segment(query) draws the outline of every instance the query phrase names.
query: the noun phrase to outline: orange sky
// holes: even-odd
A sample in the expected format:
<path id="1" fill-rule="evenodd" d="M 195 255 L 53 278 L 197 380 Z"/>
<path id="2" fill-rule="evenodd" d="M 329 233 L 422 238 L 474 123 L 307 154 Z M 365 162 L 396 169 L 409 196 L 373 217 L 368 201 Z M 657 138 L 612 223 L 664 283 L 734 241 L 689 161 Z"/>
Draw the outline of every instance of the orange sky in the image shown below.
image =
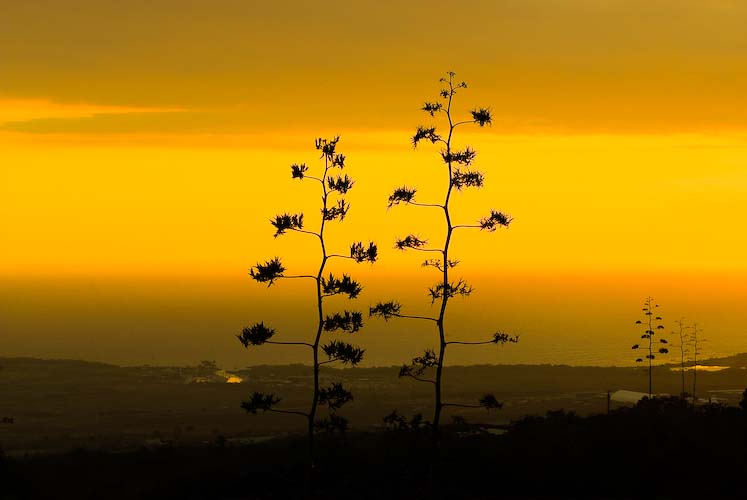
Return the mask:
<path id="1" fill-rule="evenodd" d="M 421 200 L 442 198 L 438 155 L 428 145 L 414 152 L 408 142 L 414 126 L 432 121 L 417 108 L 438 92 L 437 80 L 446 69 L 454 69 L 471 87 L 458 96 L 456 107 L 462 113 L 477 105 L 490 106 L 496 118 L 492 128 L 461 132 L 456 142 L 479 150 L 477 167 L 486 173 L 486 188 L 457 195 L 452 205 L 459 222 L 471 222 L 493 208 L 510 212 L 516 220 L 507 232 L 458 235 L 453 248 L 464 264 L 459 271 L 481 283 L 486 294 L 501 292 L 500 274 L 594 277 L 612 298 L 622 286 L 631 315 L 657 281 L 619 280 L 618 276 L 687 275 L 725 300 L 744 291 L 736 277 L 747 271 L 747 237 L 742 229 L 747 213 L 747 4 L 735 0 L 589 1 L 514 0 L 445 2 L 271 2 L 180 0 L 117 2 L 110 0 L 0 1 L 0 276 L 11 280 L 63 276 L 154 278 L 192 276 L 229 278 L 243 275 L 255 261 L 282 254 L 295 270 L 314 262 L 314 246 L 293 235 L 275 240 L 267 219 L 279 211 L 306 211 L 313 222 L 318 193 L 290 179 L 288 164 L 303 161 L 315 168 L 314 137 L 338 134 L 356 185 L 348 196 L 353 208 L 344 225 L 329 232 L 334 245 L 371 237 L 381 244 L 381 261 L 375 270 L 358 270 L 377 288 L 387 276 L 423 277 L 419 257 L 393 251 L 393 238 L 414 231 L 438 243 L 443 222 L 414 207 L 385 210 L 390 189 L 405 184 L 421 188 Z M 739 309 L 727 310 L 720 324 L 733 346 L 745 320 Z M 569 304 L 581 325 L 584 312 Z M 254 288 L 252 294 L 284 293 Z"/>

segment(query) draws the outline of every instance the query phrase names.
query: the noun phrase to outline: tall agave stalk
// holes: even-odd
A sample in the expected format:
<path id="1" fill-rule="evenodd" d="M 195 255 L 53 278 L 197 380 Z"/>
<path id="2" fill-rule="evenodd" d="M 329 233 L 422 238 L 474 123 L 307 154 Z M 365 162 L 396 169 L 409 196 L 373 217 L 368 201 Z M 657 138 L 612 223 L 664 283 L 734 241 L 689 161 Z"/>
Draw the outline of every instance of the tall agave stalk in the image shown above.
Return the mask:
<path id="1" fill-rule="evenodd" d="M 455 129 L 467 125 L 487 126 L 491 124 L 492 118 L 488 108 L 473 108 L 470 117 L 460 120 L 453 115 L 452 106 L 455 97 L 460 90 L 467 87 L 465 82 L 455 82 L 455 73 L 450 72 L 440 81 L 443 86 L 439 94 L 440 100 L 425 103 L 421 109 L 432 117 L 438 116 L 444 119 L 447 131 L 440 135 L 435 126 L 419 126 L 411 141 L 415 148 L 422 142 L 441 145 L 439 157 L 448 174 L 443 203 L 422 203 L 416 200 L 416 189 L 405 186 L 395 189 L 388 201 L 390 208 L 400 204 L 442 211 L 446 229 L 443 246 L 439 248 L 429 247 L 427 241 L 413 234 L 397 239 L 395 247 L 401 250 L 410 250 L 434 254 L 438 257 L 426 259 L 422 265 L 437 270 L 440 274 L 440 280 L 428 290 L 432 303 L 439 303 L 438 315 L 434 317 L 403 314 L 401 304 L 395 301 L 381 302 L 370 308 L 370 315 L 388 320 L 393 317 L 414 319 L 433 322 L 438 330 L 438 350 L 426 349 L 422 355 L 413 358 L 411 364 L 402 365 L 399 376 L 434 385 L 434 408 L 432 426 L 437 437 L 443 409 L 448 406 L 498 408 L 503 405 L 491 394 L 487 394 L 474 404 L 459 404 L 443 401 L 443 373 L 447 348 L 454 344 L 470 345 L 501 344 L 518 341 L 518 337 L 498 332 L 487 340 L 474 342 L 455 340 L 448 336 L 446 326 L 447 307 L 451 299 L 457 296 L 468 297 L 473 289 L 464 279 L 452 279 L 451 274 L 460 261 L 451 258 L 450 249 L 454 230 L 475 229 L 492 232 L 501 227 L 508 227 L 512 220 L 510 216 L 502 212 L 494 210 L 474 224 L 454 224 L 450 210 L 453 191 L 468 188 L 479 188 L 483 186 L 484 174 L 471 168 L 477 154 L 475 150 L 468 146 L 461 150 L 454 146 Z"/>
<path id="2" fill-rule="evenodd" d="M 323 341 L 323 333 L 345 332 L 349 334 L 357 333 L 363 326 L 363 313 L 347 310 L 327 314 L 324 299 L 341 294 L 355 300 L 362 290 L 362 286 L 345 273 L 339 277 L 326 271 L 330 259 L 348 259 L 358 263 L 367 262 L 374 263 L 377 259 L 377 246 L 373 243 L 353 242 L 346 254 L 328 252 L 325 231 L 327 224 L 334 221 L 343 221 L 350 207 L 344 197 L 353 186 L 354 182 L 347 174 L 332 175 L 334 171 L 342 171 L 345 166 L 345 156 L 337 152 L 338 136 L 330 140 L 317 138 L 315 145 L 324 163 L 322 174 L 318 176 L 309 175 L 309 168 L 304 164 L 291 164 L 292 179 L 307 180 L 318 183 L 321 190 L 321 219 L 318 231 L 305 229 L 303 213 L 278 215 L 270 221 L 275 230 L 275 238 L 289 231 L 311 236 L 319 241 L 319 266 L 316 274 L 300 275 L 287 275 L 285 267 L 279 257 L 255 265 L 249 272 L 254 281 L 272 286 L 277 280 L 292 279 L 310 279 L 314 284 L 317 318 L 310 341 L 275 341 L 275 330 L 260 322 L 244 329 L 237 337 L 244 347 L 268 344 L 294 345 L 310 350 L 309 360 L 312 364 L 313 380 L 313 390 L 308 410 L 295 410 L 276 408 L 281 399 L 274 394 L 254 393 L 249 400 L 242 403 L 242 408 L 255 415 L 258 411 L 300 415 L 307 420 L 309 460 L 312 465 L 314 461 L 314 439 L 316 431 L 344 431 L 348 425 L 347 420 L 336 412 L 354 397 L 340 382 L 321 388 L 319 378 L 321 366 L 337 362 L 347 365 L 357 365 L 363 358 L 364 350 L 349 343 L 336 339 Z M 330 415 L 317 419 L 318 407 L 327 405 Z"/>

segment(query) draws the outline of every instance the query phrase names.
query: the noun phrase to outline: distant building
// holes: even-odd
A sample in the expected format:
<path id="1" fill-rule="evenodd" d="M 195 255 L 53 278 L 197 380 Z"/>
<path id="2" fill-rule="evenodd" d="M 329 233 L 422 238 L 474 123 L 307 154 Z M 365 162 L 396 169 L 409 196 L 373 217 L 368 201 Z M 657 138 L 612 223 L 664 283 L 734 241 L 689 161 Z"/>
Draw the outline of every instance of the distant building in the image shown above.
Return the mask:
<path id="1" fill-rule="evenodd" d="M 620 403 L 635 404 L 645 397 L 649 397 L 649 394 L 647 393 L 625 390 L 619 390 L 614 392 L 610 396 L 610 400 L 616 402 Z M 670 394 L 654 394 L 653 397 L 668 397 Z"/>

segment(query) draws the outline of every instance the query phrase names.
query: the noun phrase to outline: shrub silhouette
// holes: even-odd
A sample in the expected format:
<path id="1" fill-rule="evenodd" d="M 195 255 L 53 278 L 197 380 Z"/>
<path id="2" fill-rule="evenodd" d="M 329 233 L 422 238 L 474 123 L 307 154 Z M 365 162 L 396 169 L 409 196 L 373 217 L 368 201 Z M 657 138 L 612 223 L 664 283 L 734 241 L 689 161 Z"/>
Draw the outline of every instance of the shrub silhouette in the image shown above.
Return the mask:
<path id="1" fill-rule="evenodd" d="M 632 347 L 633 350 L 644 350 L 649 352 L 644 356 L 648 363 L 648 380 L 649 378 L 648 392 L 650 398 L 653 394 L 653 361 L 656 357 L 655 353 L 666 354 L 669 352 L 667 347 L 668 341 L 663 338 L 658 338 L 659 342 L 655 342 L 654 339 L 658 331 L 664 330 L 664 326 L 660 323 L 663 321 L 661 316 L 656 315 L 654 311 L 660 306 L 654 303 L 653 298 L 649 296 L 645 300 L 642 310 L 645 316 L 644 320 L 637 320 L 636 324 L 645 328 L 644 332 L 641 336 L 642 344 L 635 343 Z M 644 359 L 640 357 L 636 359 L 636 363 L 643 363 Z"/>
<path id="2" fill-rule="evenodd" d="M 353 187 L 354 181 L 346 174 L 332 175 L 333 171 L 342 171 L 345 166 L 345 156 L 337 151 L 338 137 L 331 139 L 317 139 L 315 145 L 324 163 L 323 174 L 317 177 L 308 174 L 309 168 L 304 164 L 291 164 L 291 175 L 293 179 L 303 180 L 307 179 L 320 184 L 322 192 L 321 221 L 318 232 L 305 229 L 303 213 L 293 214 L 286 213 L 280 214 L 270 221 L 275 230 L 274 237 L 279 237 L 290 231 L 309 235 L 319 239 L 321 259 L 316 275 L 287 275 L 285 266 L 278 256 L 252 267 L 249 274 L 255 281 L 272 286 L 278 279 L 305 278 L 315 281 L 318 319 L 312 341 L 275 341 L 275 330 L 260 322 L 245 328 L 237 337 L 244 347 L 272 344 L 295 345 L 310 349 L 313 374 L 313 389 L 309 410 L 303 411 L 276 408 L 282 400 L 276 395 L 256 392 L 241 405 L 248 413 L 269 412 L 295 414 L 307 418 L 309 459 L 312 466 L 314 459 L 314 436 L 317 431 L 342 432 L 348 428 L 348 421 L 336 412 L 354 397 L 341 383 L 334 383 L 328 387 L 320 387 L 319 376 L 321 366 L 335 362 L 355 366 L 363 359 L 364 350 L 347 342 L 335 339 L 322 343 L 322 333 L 357 333 L 363 326 L 363 314 L 358 311 L 345 311 L 325 314 L 324 298 L 343 294 L 350 299 L 356 299 L 363 287 L 348 275 L 337 276 L 326 269 L 329 260 L 335 258 L 372 263 L 377 260 L 377 246 L 373 243 L 354 242 L 350 245 L 348 254 L 328 253 L 324 230 L 328 222 L 343 221 L 350 207 L 343 197 Z M 318 406 L 326 406 L 330 412 L 325 418 L 317 418 Z M 319 356 L 327 356 L 323 361 Z"/>
<path id="3" fill-rule="evenodd" d="M 422 355 L 414 357 L 410 363 L 401 366 L 399 377 L 408 377 L 434 386 L 434 413 L 432 425 L 436 437 L 438 432 L 442 409 L 446 406 L 500 408 L 500 404 L 493 395 L 487 394 L 475 404 L 466 405 L 444 402 L 442 398 L 442 379 L 446 349 L 451 344 L 477 345 L 484 344 L 502 344 L 518 341 L 518 337 L 499 332 L 495 333 L 489 340 L 474 342 L 447 340 L 445 320 L 449 300 L 457 296 L 468 297 L 472 292 L 472 286 L 461 278 L 455 280 L 450 277 L 450 271 L 460 263 L 451 258 L 449 251 L 453 231 L 457 229 L 475 229 L 492 232 L 499 228 L 507 228 L 512 220 L 511 216 L 499 211 L 493 210 L 474 224 L 453 224 L 450 211 L 451 196 L 454 190 L 483 187 L 484 174 L 472 168 L 477 152 L 468 146 L 463 149 L 456 149 L 453 144 L 455 130 L 462 125 L 475 124 L 481 127 L 491 124 L 492 116 L 488 108 L 474 108 L 469 119 L 456 121 L 452 113 L 452 102 L 459 90 L 467 88 L 465 82 L 455 82 L 455 73 L 450 72 L 440 81 L 443 86 L 439 94 L 441 100 L 425 103 L 421 109 L 433 117 L 440 115 L 447 120 L 447 133 L 439 134 L 435 126 L 418 126 L 411 142 L 415 148 L 422 142 L 441 145 L 440 157 L 448 172 L 448 183 L 443 203 L 422 203 L 416 200 L 417 189 L 406 186 L 396 188 L 389 197 L 387 206 L 406 205 L 428 208 L 437 208 L 443 211 L 447 229 L 443 248 L 430 248 L 426 240 L 412 233 L 396 240 L 394 248 L 438 254 L 438 258 L 426 259 L 421 265 L 439 270 L 441 279 L 428 290 L 432 303 L 440 302 L 438 317 L 408 315 L 403 313 L 401 303 L 394 301 L 380 302 L 370 308 L 369 314 L 387 320 L 395 317 L 431 321 L 437 326 L 439 338 L 438 350 L 426 349 Z M 403 421 L 390 415 L 387 425 L 404 426 Z"/>

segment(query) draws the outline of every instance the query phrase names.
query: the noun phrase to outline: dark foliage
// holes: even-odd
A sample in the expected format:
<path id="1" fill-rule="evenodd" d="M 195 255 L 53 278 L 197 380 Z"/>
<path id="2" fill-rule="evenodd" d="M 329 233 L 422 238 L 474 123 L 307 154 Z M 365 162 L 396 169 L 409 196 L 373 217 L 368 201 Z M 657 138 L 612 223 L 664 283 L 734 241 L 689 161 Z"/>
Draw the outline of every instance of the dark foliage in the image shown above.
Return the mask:
<path id="1" fill-rule="evenodd" d="M 492 118 L 490 110 L 486 108 L 478 108 L 470 112 L 475 123 L 482 127 L 483 126 L 492 124 Z"/>
<path id="2" fill-rule="evenodd" d="M 423 140 L 431 141 L 431 143 L 435 143 L 443 139 L 436 133 L 436 127 L 430 127 L 418 126 L 415 134 L 412 138 L 413 147 L 417 147 L 418 143 Z"/>
<path id="3" fill-rule="evenodd" d="M 295 214 L 289 214 L 285 214 L 277 215 L 274 220 L 269 221 L 276 229 L 274 237 L 284 234 L 288 230 L 295 230 L 303 228 L 303 213 Z"/>
<path id="4" fill-rule="evenodd" d="M 418 377 L 424 374 L 429 368 L 435 368 L 438 364 L 438 357 L 433 349 L 426 349 L 422 355 L 413 358 L 410 365 L 404 365 L 400 368 L 399 377 L 411 377 L 415 376 Z"/>
<path id="5" fill-rule="evenodd" d="M 499 211 L 492 210 L 489 216 L 482 218 L 479 222 L 481 229 L 491 231 L 495 231 L 499 227 L 508 227 L 512 221 L 512 217 Z"/>
<path id="6" fill-rule="evenodd" d="M 362 360 L 365 350 L 347 343 L 337 340 L 331 340 L 328 344 L 321 346 L 322 350 L 328 357 L 330 361 L 334 360 L 342 362 L 345 365 L 349 364 L 354 366 L 361 362 Z"/>
<path id="7" fill-rule="evenodd" d="M 514 343 L 518 343 L 519 339 L 519 335 L 510 335 L 506 333 L 495 332 L 491 341 L 497 344 Z"/>
<path id="8" fill-rule="evenodd" d="M 479 404 L 488 410 L 493 409 L 500 409 L 503 407 L 503 403 L 498 401 L 493 394 L 486 394 L 479 400 Z"/>
<path id="9" fill-rule="evenodd" d="M 474 149 L 467 147 L 463 150 L 450 150 L 452 151 L 442 150 L 440 153 L 444 163 L 450 164 L 455 163 L 466 166 L 470 166 L 476 157 L 477 153 Z"/>
<path id="10" fill-rule="evenodd" d="M 465 187 L 476 187 L 478 188 L 483 186 L 484 176 L 481 172 L 466 170 L 455 169 L 452 178 L 452 185 L 459 190 L 463 189 Z"/>
<path id="11" fill-rule="evenodd" d="M 341 194 L 346 194 L 352 187 L 354 183 L 348 176 L 346 173 L 344 176 L 330 177 L 327 178 L 328 186 L 331 191 L 335 191 Z"/>
<path id="12" fill-rule="evenodd" d="M 329 387 L 320 389 L 319 394 L 319 405 L 322 406 L 326 405 L 331 410 L 335 411 L 354 399 L 351 392 L 345 389 L 341 383 L 332 383 Z"/>
<path id="13" fill-rule="evenodd" d="M 347 294 L 350 299 L 356 298 L 362 290 L 362 286 L 357 282 L 344 273 L 341 278 L 336 278 L 330 273 L 329 278 L 321 278 L 321 285 L 324 294 L 328 296 L 342 294 Z"/>
<path id="14" fill-rule="evenodd" d="M 416 189 L 410 188 L 403 186 L 395 189 L 388 199 L 388 208 L 390 208 L 401 203 L 408 203 L 413 202 L 416 193 Z"/>
<path id="15" fill-rule="evenodd" d="M 252 414 L 257 414 L 258 411 L 271 411 L 273 407 L 282 400 L 274 394 L 267 394 L 258 392 L 254 392 L 250 399 L 241 403 L 241 408 Z"/>
<path id="16" fill-rule="evenodd" d="M 370 307 L 369 312 L 369 317 L 380 317 L 387 320 L 400 314 L 401 306 L 399 303 L 392 301 L 382 302 L 378 303 L 374 306 Z"/>
<path id="17" fill-rule="evenodd" d="M 283 277 L 283 275 L 285 268 L 282 264 L 279 257 L 276 257 L 262 264 L 258 262 L 254 268 L 250 269 L 250 274 L 253 279 L 261 283 L 268 283 L 268 286 L 272 285 L 276 279 Z"/>
<path id="18" fill-rule="evenodd" d="M 257 346 L 266 343 L 275 333 L 274 329 L 266 327 L 263 322 L 260 322 L 248 327 L 243 328 L 242 333 L 236 336 L 245 348 L 250 345 Z"/>
<path id="19" fill-rule="evenodd" d="M 114 500 L 137 498 L 181 499 L 302 498 L 333 500 L 415 499 L 427 497 L 446 499 L 531 498 L 661 498 L 736 499 L 744 497 L 744 479 L 747 468 L 747 412 L 739 408 L 710 405 L 694 408 L 683 405 L 679 398 L 654 399 L 606 414 L 583 417 L 561 410 L 524 418 L 507 427 L 504 435 L 496 436 L 476 429 L 463 434 L 463 426 L 444 426 L 440 446 L 434 447 L 429 439 L 417 439 L 429 425 L 419 425 L 395 411 L 383 419 L 387 432 L 349 433 L 343 438 L 336 433 L 322 433 L 315 470 L 318 481 L 313 491 L 304 491 L 304 473 L 307 442 L 295 436 L 244 446 L 201 445 L 110 453 L 81 450 L 62 455 L 36 455 L 0 460 L 3 499 L 70 498 L 104 498 Z M 639 437 L 653 429 L 659 430 L 643 448 Z"/>
<path id="20" fill-rule="evenodd" d="M 292 164 L 291 166 L 292 174 L 292 178 L 296 179 L 304 179 L 305 174 L 308 170 L 307 164 Z"/>
<path id="21" fill-rule="evenodd" d="M 399 413 L 397 409 L 394 409 L 391 413 L 382 418 L 384 424 L 386 429 L 400 431 L 411 431 L 426 428 L 431 424 L 423 417 L 422 413 L 417 413 L 409 419 Z"/>
<path id="22" fill-rule="evenodd" d="M 426 243 L 427 245 L 427 240 L 423 240 L 414 235 L 409 235 L 401 239 L 397 239 L 395 243 L 395 248 L 402 250 L 409 248 L 413 249 L 417 249 L 422 248 Z"/>
<path id="23" fill-rule="evenodd" d="M 362 312 L 351 312 L 346 310 L 342 313 L 335 313 L 332 315 L 327 315 L 324 320 L 323 327 L 324 331 L 331 332 L 340 330 L 351 333 L 354 333 L 360 330 L 363 326 Z"/>
<path id="24" fill-rule="evenodd" d="M 431 116 L 435 116 L 436 112 L 443 111 L 443 105 L 442 103 L 434 102 L 436 103 L 430 102 L 426 102 L 421 109 L 426 112 L 430 114 Z"/>
<path id="25" fill-rule="evenodd" d="M 314 425 L 317 432 L 334 433 L 343 433 L 347 431 L 349 426 L 349 421 L 344 417 L 343 417 L 334 413 L 317 420 Z"/>
<path id="26" fill-rule="evenodd" d="M 468 284 L 463 280 L 461 279 L 455 282 L 451 282 L 445 285 L 442 281 L 429 288 L 429 293 L 433 302 L 445 296 L 449 298 L 452 298 L 458 295 L 466 297 L 470 295 L 473 290 L 472 286 Z"/>
<path id="27" fill-rule="evenodd" d="M 335 206 L 330 207 L 321 209 L 322 217 L 327 221 L 331 221 L 337 219 L 343 221 L 349 210 L 350 206 L 344 199 L 340 199 Z"/>
<path id="28" fill-rule="evenodd" d="M 350 257 L 358 263 L 366 262 L 372 263 L 376 262 L 378 255 L 378 250 L 377 245 L 373 242 L 369 242 L 368 247 L 364 247 L 362 242 L 352 243 L 350 247 Z"/>
<path id="29" fill-rule="evenodd" d="M 444 269 L 443 264 L 443 260 L 439 259 L 426 259 L 422 264 L 423 267 L 433 267 L 437 269 L 442 272 Z M 450 269 L 455 267 L 459 264 L 459 260 L 455 260 L 447 259 L 447 267 Z"/>

